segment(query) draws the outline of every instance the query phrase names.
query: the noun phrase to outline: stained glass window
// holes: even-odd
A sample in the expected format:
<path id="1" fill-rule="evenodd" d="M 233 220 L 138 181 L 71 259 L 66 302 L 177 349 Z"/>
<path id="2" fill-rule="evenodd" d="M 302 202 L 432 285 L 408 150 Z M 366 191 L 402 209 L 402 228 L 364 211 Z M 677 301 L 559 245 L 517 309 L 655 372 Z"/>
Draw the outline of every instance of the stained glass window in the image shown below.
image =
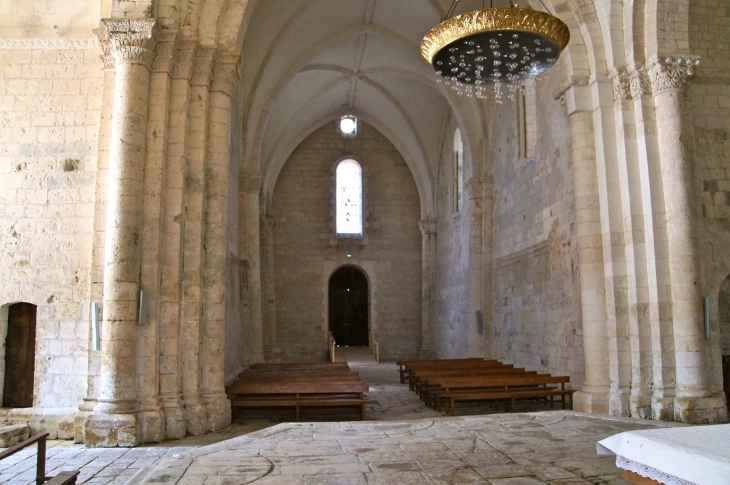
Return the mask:
<path id="1" fill-rule="evenodd" d="M 362 224 L 362 171 L 360 165 L 354 160 L 348 159 L 339 163 L 336 170 L 336 232 L 338 235 L 351 236 L 362 236 L 363 225 Z"/>

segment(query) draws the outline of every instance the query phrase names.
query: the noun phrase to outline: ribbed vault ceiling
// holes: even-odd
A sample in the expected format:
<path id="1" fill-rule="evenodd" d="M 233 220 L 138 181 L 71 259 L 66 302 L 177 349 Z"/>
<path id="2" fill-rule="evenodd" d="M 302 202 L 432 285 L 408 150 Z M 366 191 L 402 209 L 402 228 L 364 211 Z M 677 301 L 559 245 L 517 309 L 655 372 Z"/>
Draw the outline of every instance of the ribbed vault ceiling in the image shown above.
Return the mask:
<path id="1" fill-rule="evenodd" d="M 437 166 L 445 121 L 454 105 L 464 103 L 454 99 L 436 83 L 431 68 L 420 56 L 420 42 L 425 33 L 439 23 L 450 3 L 445 0 L 267 0 L 259 2 L 250 22 L 242 48 L 244 68 L 243 101 L 247 158 L 254 161 L 264 175 L 266 191 L 271 191 L 281 168 L 290 154 L 305 137 L 324 123 L 346 113 L 354 113 L 374 126 L 393 142 L 411 168 L 422 199 L 432 200 L 432 185 Z M 479 8 L 482 3 L 465 0 L 463 10 Z"/>

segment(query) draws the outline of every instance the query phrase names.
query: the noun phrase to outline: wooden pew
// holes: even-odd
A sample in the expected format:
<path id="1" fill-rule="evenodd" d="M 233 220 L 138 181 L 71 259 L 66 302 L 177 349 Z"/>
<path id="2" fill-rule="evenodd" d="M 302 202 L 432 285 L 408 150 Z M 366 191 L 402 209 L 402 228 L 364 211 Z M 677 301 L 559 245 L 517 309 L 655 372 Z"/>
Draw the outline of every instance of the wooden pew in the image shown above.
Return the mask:
<path id="1" fill-rule="evenodd" d="M 537 399 L 546 400 L 550 398 L 549 402 L 552 406 L 554 396 L 560 396 L 562 409 L 572 409 L 572 395 L 576 390 L 565 389 L 565 384 L 569 382 L 569 376 L 553 376 L 545 374 L 524 374 L 507 376 L 491 377 L 472 377 L 436 378 L 428 382 L 442 387 L 435 399 L 437 409 L 441 411 L 441 403 L 443 399 L 447 404 L 448 413 L 454 415 L 456 402 L 473 402 L 497 400 L 508 400 L 511 404 L 510 411 L 515 412 L 517 399 Z M 560 385 L 559 389 L 553 386 Z"/>
<path id="2" fill-rule="evenodd" d="M 357 407 L 362 421 L 365 419 L 365 406 L 368 402 L 364 394 L 369 390 L 368 385 L 360 380 L 354 381 L 326 382 L 307 381 L 290 383 L 282 382 L 237 382 L 232 385 L 229 394 L 233 407 L 249 408 L 258 407 L 292 407 L 295 411 L 295 420 L 299 421 L 301 407 Z"/>
<path id="3" fill-rule="evenodd" d="M 440 383 L 440 379 L 449 378 L 486 378 L 509 377 L 519 375 L 537 375 L 537 371 L 527 371 L 523 368 L 510 368 L 501 369 L 485 369 L 468 374 L 459 374 L 427 375 L 422 377 L 416 385 L 416 391 L 428 406 L 435 407 L 434 401 L 443 389 Z"/>
<path id="4" fill-rule="evenodd" d="M 473 365 L 483 363 L 496 363 L 501 364 L 501 362 L 494 360 L 487 360 L 480 358 L 468 358 L 466 359 L 425 360 L 417 361 L 399 361 L 395 363 L 399 366 L 400 379 L 401 383 L 405 383 L 406 376 L 414 371 L 419 369 L 439 367 L 440 368 L 448 368 Z"/>
<path id="5" fill-rule="evenodd" d="M 339 362 L 335 363 L 259 363 L 251 364 L 249 368 L 252 369 L 275 370 L 306 370 L 310 369 L 314 370 L 329 369 L 344 369 L 349 370 L 349 365 L 345 362 Z"/>
<path id="6" fill-rule="evenodd" d="M 419 392 L 420 383 L 427 377 L 469 377 L 474 375 L 489 374 L 511 373 L 515 372 L 514 366 L 510 364 L 509 365 L 501 364 L 500 365 L 488 364 L 484 365 L 480 364 L 475 366 L 452 368 L 434 368 L 420 369 L 408 375 L 407 378 L 409 385 L 409 389 Z M 524 372 L 524 368 L 518 368 L 517 372 Z"/>

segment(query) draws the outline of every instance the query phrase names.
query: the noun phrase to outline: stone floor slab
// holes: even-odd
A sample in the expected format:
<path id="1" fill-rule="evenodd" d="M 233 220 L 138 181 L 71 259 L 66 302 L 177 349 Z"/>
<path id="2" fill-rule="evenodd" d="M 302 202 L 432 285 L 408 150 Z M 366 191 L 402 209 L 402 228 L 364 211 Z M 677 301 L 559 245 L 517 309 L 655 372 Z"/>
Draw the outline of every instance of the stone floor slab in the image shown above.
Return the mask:
<path id="1" fill-rule="evenodd" d="M 79 484 L 98 485 L 128 484 L 183 485 L 330 485 L 425 484 L 548 485 L 626 485 L 610 457 L 597 456 L 595 447 L 596 441 L 623 431 L 669 426 L 661 422 L 582 414 L 563 411 L 447 417 L 425 406 L 408 387 L 399 383 L 395 365 L 391 363 L 356 368 L 370 385 L 367 422 L 272 423 L 265 421 L 238 421 L 222 433 L 131 449 L 88 449 L 70 442 L 50 441 L 47 453 L 49 472 L 70 469 L 80 469 Z M 11 485 L 31 485 L 34 481 L 35 449 L 27 449 L 0 463 L 0 483 Z"/>

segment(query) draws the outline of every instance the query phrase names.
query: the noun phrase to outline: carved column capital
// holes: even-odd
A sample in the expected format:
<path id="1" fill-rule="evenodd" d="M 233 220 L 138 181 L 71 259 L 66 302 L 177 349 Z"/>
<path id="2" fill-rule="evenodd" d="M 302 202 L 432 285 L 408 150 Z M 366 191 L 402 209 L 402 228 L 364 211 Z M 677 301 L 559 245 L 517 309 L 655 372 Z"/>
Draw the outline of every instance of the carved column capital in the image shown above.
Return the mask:
<path id="1" fill-rule="evenodd" d="M 437 232 L 437 221 L 434 219 L 421 219 L 418 224 L 422 234 L 425 237 L 435 236 Z"/>
<path id="2" fill-rule="evenodd" d="M 125 62 L 143 65 L 151 70 L 159 35 L 159 27 L 155 19 L 102 19 L 100 27 L 94 31 L 104 52 L 103 58 L 105 67 L 111 67 L 112 62 L 117 65 Z"/>
<path id="3" fill-rule="evenodd" d="M 183 40 L 177 48 L 172 63 L 170 73 L 172 78 L 177 79 L 190 79 L 193 72 L 195 57 L 194 45 L 189 45 L 190 43 Z"/>
<path id="4" fill-rule="evenodd" d="M 668 90 L 685 91 L 689 78 L 692 75 L 694 67 L 698 65 L 700 61 L 699 57 L 694 56 L 682 57 L 664 57 L 654 56 L 647 64 L 647 70 L 651 84 L 652 94 L 655 96 L 660 93 Z"/>
<path id="5" fill-rule="evenodd" d="M 614 70 L 609 74 L 609 78 L 612 80 L 613 86 L 613 91 L 614 101 L 618 102 L 632 99 L 632 94 L 630 80 L 630 76 L 624 71 Z"/>
<path id="6" fill-rule="evenodd" d="M 177 53 L 178 46 L 175 40 L 177 32 L 174 30 L 166 30 L 161 32 L 161 35 L 155 53 L 151 68 L 153 72 L 170 72 L 174 64 Z"/>
<path id="7" fill-rule="evenodd" d="M 191 76 L 191 85 L 202 86 L 209 86 L 212 80 L 214 60 L 215 49 L 209 48 L 201 48 L 196 49 Z"/>
<path id="8" fill-rule="evenodd" d="M 644 66 L 640 66 L 629 72 L 631 95 L 633 99 L 637 99 L 645 95 L 651 95 L 652 91 L 652 84 L 647 70 Z"/>
<path id="9" fill-rule="evenodd" d="M 216 92 L 222 92 L 230 96 L 237 83 L 240 78 L 241 68 L 241 57 L 237 55 L 224 55 L 218 57 L 215 61 L 211 86 L 211 91 Z"/>

